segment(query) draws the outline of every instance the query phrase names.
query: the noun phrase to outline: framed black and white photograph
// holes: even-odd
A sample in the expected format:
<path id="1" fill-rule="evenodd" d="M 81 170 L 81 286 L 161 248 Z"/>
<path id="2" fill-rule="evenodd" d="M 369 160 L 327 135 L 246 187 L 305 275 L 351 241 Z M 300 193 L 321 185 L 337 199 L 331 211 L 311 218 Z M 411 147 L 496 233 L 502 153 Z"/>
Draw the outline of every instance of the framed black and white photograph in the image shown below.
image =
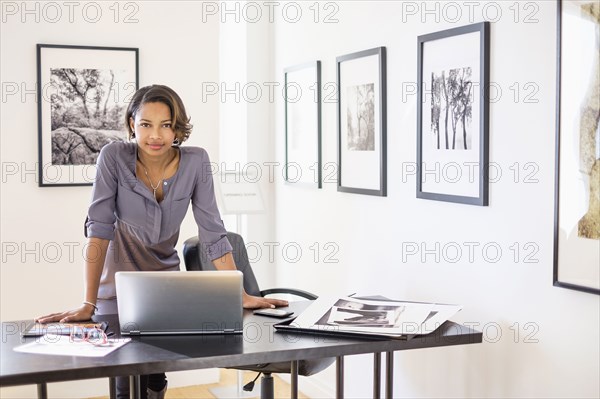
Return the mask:
<path id="1" fill-rule="evenodd" d="M 555 187 L 554 263 L 553 282 L 556 286 L 600 295 L 600 132 L 599 126 L 600 114 L 600 78 L 598 73 L 600 66 L 600 6 L 596 0 L 558 0 L 557 73 L 556 166 Z"/>
<path id="2" fill-rule="evenodd" d="M 124 125 L 125 111 L 133 95 L 138 88 L 138 48 L 77 46 L 37 44 L 38 101 L 39 186 L 71 186 L 92 185 L 95 178 L 95 163 L 101 148 L 108 143 L 115 141 L 126 141 L 127 135 Z"/>
<path id="3" fill-rule="evenodd" d="M 321 142 L 321 65 L 320 60 L 290 67 L 284 69 L 285 83 L 285 181 L 289 183 L 315 186 L 322 189 Z"/>
<path id="4" fill-rule="evenodd" d="M 385 46 L 337 57 L 338 118 L 338 191 L 378 196 L 386 196 L 387 187 L 386 108 L 386 51 Z"/>
<path id="5" fill-rule="evenodd" d="M 489 21 L 423 35 L 418 37 L 418 72 L 417 145 L 417 197 L 427 199 L 484 206 L 488 206 L 489 100 L 489 86 L 490 42 Z"/>

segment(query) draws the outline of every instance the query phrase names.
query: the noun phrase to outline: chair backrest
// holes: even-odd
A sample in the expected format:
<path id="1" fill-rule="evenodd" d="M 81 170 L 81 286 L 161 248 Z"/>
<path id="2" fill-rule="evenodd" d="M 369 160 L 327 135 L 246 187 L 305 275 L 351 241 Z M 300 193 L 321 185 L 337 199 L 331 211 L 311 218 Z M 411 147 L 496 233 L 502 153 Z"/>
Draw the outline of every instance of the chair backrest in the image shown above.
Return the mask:
<path id="1" fill-rule="evenodd" d="M 261 295 L 258 284 L 249 261 L 248 255 L 243 238 L 238 234 L 232 232 L 228 232 L 227 237 L 232 246 L 233 250 L 232 254 L 236 265 L 237 269 L 243 273 L 243 283 L 245 291 L 250 295 L 259 296 Z M 207 257 L 204 250 L 202 248 L 202 244 L 197 236 L 189 239 L 184 242 L 183 251 L 184 263 L 187 270 L 216 270 L 215 266 Z"/>

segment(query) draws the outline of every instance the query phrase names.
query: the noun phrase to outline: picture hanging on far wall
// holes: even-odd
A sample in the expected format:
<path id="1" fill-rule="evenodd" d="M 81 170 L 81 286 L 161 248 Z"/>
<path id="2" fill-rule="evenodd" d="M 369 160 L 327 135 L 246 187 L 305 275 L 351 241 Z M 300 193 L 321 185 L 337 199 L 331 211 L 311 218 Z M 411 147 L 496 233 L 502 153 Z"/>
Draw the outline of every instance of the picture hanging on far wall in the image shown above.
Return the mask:
<path id="1" fill-rule="evenodd" d="M 315 61 L 286 68 L 284 71 L 285 81 L 285 181 L 289 183 L 298 184 L 315 185 L 322 189 L 321 146 L 321 61 Z"/>
<path id="2" fill-rule="evenodd" d="M 418 59 L 417 158 L 417 197 L 427 199 L 484 206 L 488 206 L 488 193 L 489 91 L 490 35 L 489 21 L 423 35 L 418 37 Z"/>
<path id="3" fill-rule="evenodd" d="M 125 112 L 129 102 L 138 87 L 138 48 L 76 46 L 37 44 L 38 102 L 39 178 L 38 183 L 40 187 L 92 185 L 95 179 L 95 166 L 98 155 L 103 146 L 114 141 L 123 141 L 127 139 L 124 123 Z"/>
<path id="4" fill-rule="evenodd" d="M 555 201 L 554 262 L 553 284 L 557 286 L 600 295 L 600 78 L 600 5 L 597 0 L 578 1 L 568 0 L 558 0 L 557 79 L 557 109 Z"/>
<path id="5" fill-rule="evenodd" d="M 386 196 L 387 185 L 386 110 L 386 50 L 384 46 L 337 57 L 338 119 L 338 191 L 378 196 Z"/>

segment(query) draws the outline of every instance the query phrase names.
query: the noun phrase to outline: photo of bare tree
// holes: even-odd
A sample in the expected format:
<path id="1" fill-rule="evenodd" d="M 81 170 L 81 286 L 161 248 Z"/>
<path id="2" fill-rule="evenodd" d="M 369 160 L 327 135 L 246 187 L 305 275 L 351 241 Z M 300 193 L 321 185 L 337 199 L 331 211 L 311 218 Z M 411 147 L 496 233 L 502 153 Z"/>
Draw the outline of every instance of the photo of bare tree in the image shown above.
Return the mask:
<path id="1" fill-rule="evenodd" d="M 117 82 L 124 82 L 125 71 L 113 70 L 62 68 L 55 68 L 50 70 L 50 83 L 53 90 L 50 96 L 52 165 L 94 165 L 102 147 L 112 141 L 125 141 L 125 134 L 122 128 L 125 105 L 119 98 Z"/>
<path id="2" fill-rule="evenodd" d="M 375 151 L 375 115 L 374 92 L 374 83 L 369 83 L 347 87 L 347 96 L 348 100 L 347 105 L 347 149 L 351 151 Z"/>
<path id="3" fill-rule="evenodd" d="M 482 22 L 429 33 L 418 37 L 417 57 L 418 61 L 417 80 L 420 84 L 417 95 L 417 198 L 482 206 L 489 206 L 489 180 L 487 170 L 489 163 L 489 98 L 490 54 L 490 22 Z M 429 178 L 429 170 L 443 170 L 455 168 L 456 173 L 440 178 Z"/>
<path id="4" fill-rule="evenodd" d="M 91 186 L 96 178 L 96 162 L 101 149 L 107 144 L 117 141 L 125 141 L 127 136 L 124 126 L 125 111 L 128 103 L 139 86 L 139 48 L 44 44 L 37 44 L 38 161 L 40 166 L 38 173 L 38 185 L 42 187 L 73 186 Z"/>
<path id="5" fill-rule="evenodd" d="M 387 196 L 387 110 L 386 47 L 377 47 L 336 57 L 338 98 L 337 105 L 337 138 L 338 162 L 337 191 L 349 193 L 379 196 Z"/>
<path id="6" fill-rule="evenodd" d="M 473 94 L 472 67 L 462 67 L 431 73 L 431 131 L 434 147 L 439 150 L 470 150 L 472 139 L 472 116 Z"/>

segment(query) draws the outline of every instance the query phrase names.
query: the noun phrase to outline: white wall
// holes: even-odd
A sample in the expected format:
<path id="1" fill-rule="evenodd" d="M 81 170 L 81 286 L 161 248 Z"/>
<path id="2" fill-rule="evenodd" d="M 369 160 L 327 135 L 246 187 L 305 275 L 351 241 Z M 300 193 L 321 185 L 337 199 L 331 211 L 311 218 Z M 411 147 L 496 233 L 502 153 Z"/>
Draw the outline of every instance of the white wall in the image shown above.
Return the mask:
<path id="1" fill-rule="evenodd" d="M 287 262 L 278 251 L 278 285 L 301 287 L 320 294 L 381 294 L 400 299 L 464 304 L 456 321 L 476 323 L 484 330 L 484 344 L 478 345 L 397 353 L 395 367 L 396 397 L 599 397 L 599 296 L 552 287 L 556 33 L 556 2 L 471 2 L 472 19 L 464 2 L 452 2 L 460 7 L 463 18 L 452 24 L 456 12 L 444 2 L 332 2 L 328 8 L 321 2 L 319 23 L 315 23 L 315 12 L 305 3 L 301 19 L 295 23 L 291 7 L 287 19 L 279 17 L 274 24 L 275 79 L 283 82 L 283 68 L 312 60 L 322 60 L 322 83 L 335 82 L 336 56 L 379 46 L 387 47 L 388 197 L 382 198 L 336 192 L 335 179 L 325 182 L 322 190 L 298 188 L 276 181 L 276 238 L 281 244 L 298 243 L 304 251 L 298 262 Z M 415 85 L 417 69 L 417 36 L 486 19 L 494 21 L 491 27 L 491 78 L 503 93 L 490 107 L 490 161 L 498 164 L 503 176 L 490 187 L 490 206 L 480 207 L 415 199 L 415 177 L 403 175 L 403 166 L 416 163 L 416 94 L 403 98 L 403 84 Z M 356 357 L 347 359 L 346 392 L 351 397 L 371 396 L 371 357 Z M 323 103 L 323 163 L 336 162 L 336 103 Z M 283 105 L 279 98 L 275 108 L 276 160 L 283 162 L 284 134 Z M 455 242 L 463 247 L 463 257 L 454 264 L 435 247 Z M 441 257 L 422 252 L 402 259 L 402 243 L 423 245 Z M 537 86 L 536 103 L 524 103 L 524 85 L 530 82 Z M 329 393 L 334 391 L 331 370 L 310 379 L 326 385 Z M 503 250 L 497 262 L 489 260 L 496 255 L 480 251 L 487 242 Z M 524 183 L 527 161 L 536 165 L 535 183 Z M 332 257 L 337 263 L 326 262 L 324 256 L 332 253 L 324 244 L 333 243 L 340 250 Z M 471 262 L 464 242 L 479 243 Z M 323 17 L 332 13 L 337 23 L 323 23 Z M 315 242 L 320 249 L 318 262 L 313 261 Z M 520 176 L 514 174 L 515 163 L 519 163 Z M 516 87 L 520 89 L 520 99 L 514 100 Z M 525 16 L 538 21 L 524 24 Z M 535 263 L 525 262 L 528 253 Z M 434 13 L 425 14 L 423 6 Z M 415 15 L 402 11 L 417 10 Z"/>
<path id="2" fill-rule="evenodd" d="M 180 94 L 195 127 L 188 144 L 206 147 L 214 162 L 218 162 L 219 146 L 219 105 L 217 100 L 209 97 L 202 102 L 202 82 L 217 82 L 219 78 L 218 64 L 219 50 L 219 20 L 214 19 L 201 23 L 201 4 L 192 2 L 139 2 L 119 3 L 119 15 L 115 23 L 115 2 L 76 2 L 70 23 L 69 8 L 61 2 L 55 2 L 60 8 L 62 17 L 58 18 L 54 8 L 49 8 L 45 2 L 28 2 L 26 6 L 33 14 L 24 13 L 25 2 L 2 2 L 1 48 L 0 63 L 2 87 L 0 151 L 2 164 L 1 215 L 2 265 L 0 269 L 0 319 L 5 320 L 25 319 L 78 306 L 83 298 L 83 223 L 91 195 L 91 187 L 38 188 L 35 174 L 26 172 L 36 168 L 38 149 L 37 131 L 36 74 L 36 43 L 101 46 L 138 47 L 140 56 L 140 87 L 154 83 L 168 84 Z M 78 397 L 99 395 L 107 391 L 108 383 L 104 380 L 93 383 L 50 384 L 49 393 L 55 397 Z M 182 384 L 186 385 L 217 380 L 218 370 L 196 373 Z M 31 397 L 35 387 L 2 389 L 1 397 Z M 197 233 L 190 211 L 180 235 L 182 240 Z M 5 252 L 14 242 L 19 250 L 14 254 Z M 98 22 L 88 22 L 96 19 L 95 6 L 102 10 Z M 16 85 L 20 91 L 12 96 L 6 92 Z M 138 21 L 125 24 L 126 15 Z M 60 256 L 49 250 L 57 247 L 61 249 Z M 18 168 L 15 174 L 6 173 L 14 167 Z M 74 255 L 70 255 L 68 246 L 74 247 Z M 181 377 L 172 375 L 173 382 Z"/>
<path id="3" fill-rule="evenodd" d="M 243 182 L 257 182 L 263 202 L 263 210 L 256 214 L 224 215 L 225 226 L 232 231 L 237 229 L 237 218 L 240 218 L 240 229 L 239 233 L 243 235 L 251 257 L 254 271 L 262 289 L 272 287 L 275 276 L 274 264 L 267 256 L 263 256 L 263 250 L 267 249 L 265 243 L 272 242 L 274 238 L 273 213 L 273 185 L 268 178 L 262 178 L 262 166 L 271 160 L 274 149 L 269 115 L 272 105 L 267 96 L 262 95 L 264 88 L 263 82 L 267 82 L 272 74 L 272 33 L 272 25 L 264 21 L 257 23 L 250 23 L 242 18 L 242 2 L 232 2 L 225 6 L 209 2 L 206 10 L 211 10 L 214 5 L 217 9 L 216 14 L 206 13 L 206 18 L 221 21 L 219 34 L 220 38 L 219 93 L 214 95 L 219 99 L 220 113 L 220 158 L 219 171 L 223 173 L 241 172 Z M 216 176 L 216 180 L 223 179 L 223 176 Z M 225 13 L 225 17 L 221 19 L 221 12 Z"/>

